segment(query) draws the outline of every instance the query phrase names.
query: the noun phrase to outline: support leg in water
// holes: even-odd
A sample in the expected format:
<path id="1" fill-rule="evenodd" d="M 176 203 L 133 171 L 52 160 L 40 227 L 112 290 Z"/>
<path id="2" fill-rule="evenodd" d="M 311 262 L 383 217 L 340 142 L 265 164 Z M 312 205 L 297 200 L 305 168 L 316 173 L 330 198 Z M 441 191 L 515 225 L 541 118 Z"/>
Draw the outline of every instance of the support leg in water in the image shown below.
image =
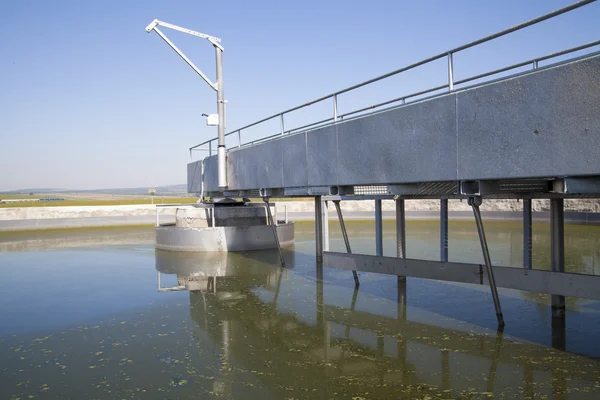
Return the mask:
<path id="1" fill-rule="evenodd" d="M 486 267 L 486 271 L 492 295 L 499 326 L 504 326 L 504 321 L 497 289 L 493 272 L 488 248 L 479 207 L 483 200 L 479 197 L 470 197 L 468 201 L 470 206 L 472 207 L 478 231 L 481 247 Z"/>
<path id="2" fill-rule="evenodd" d="M 274 237 L 277 247 L 282 267 L 285 267 L 285 259 L 282 252 L 279 239 L 278 236 L 275 223 L 274 222 L 269 204 L 269 199 L 268 197 L 264 197 L 263 199 L 265 203 L 265 207 L 267 212 L 269 223 L 271 225 Z"/>
<path id="3" fill-rule="evenodd" d="M 348 254 L 352 253 L 349 240 L 346 229 L 341 209 L 339 200 L 335 200 L 334 203 L 336 209 L 342 232 L 346 248 Z M 355 283 L 355 287 L 358 288 L 360 284 L 358 276 L 356 270 L 352 270 Z"/>

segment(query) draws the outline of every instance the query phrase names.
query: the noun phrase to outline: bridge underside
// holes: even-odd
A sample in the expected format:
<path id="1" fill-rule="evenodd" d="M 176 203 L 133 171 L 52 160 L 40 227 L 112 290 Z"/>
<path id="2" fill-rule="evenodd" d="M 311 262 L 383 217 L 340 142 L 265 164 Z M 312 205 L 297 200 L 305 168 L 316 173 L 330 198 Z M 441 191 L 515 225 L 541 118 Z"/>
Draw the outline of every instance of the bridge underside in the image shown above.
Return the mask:
<path id="1" fill-rule="evenodd" d="M 394 196 L 409 198 L 447 198 L 477 195 L 488 197 L 600 197 L 600 60 L 600 56 L 595 54 L 443 95 L 396 107 L 307 131 L 227 151 L 227 189 L 219 188 L 217 180 L 217 156 L 188 164 L 188 191 L 214 197 L 273 196 L 279 197 L 336 195 L 361 197 L 365 195 Z"/>

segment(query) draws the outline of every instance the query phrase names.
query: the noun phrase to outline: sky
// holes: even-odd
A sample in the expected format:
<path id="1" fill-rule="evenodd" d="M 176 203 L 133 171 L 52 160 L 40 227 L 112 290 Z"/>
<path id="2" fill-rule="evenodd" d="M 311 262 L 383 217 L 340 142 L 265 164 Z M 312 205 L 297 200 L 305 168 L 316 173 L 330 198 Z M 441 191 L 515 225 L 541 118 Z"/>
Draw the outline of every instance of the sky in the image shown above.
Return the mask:
<path id="1" fill-rule="evenodd" d="M 1 0 L 0 5 L 0 191 L 37 188 L 89 189 L 154 186 L 185 183 L 190 147 L 217 135 L 216 127 L 207 127 L 202 113 L 216 113 L 216 94 L 154 32 L 146 33 L 144 29 L 154 18 L 222 38 L 224 70 L 224 92 L 227 103 L 227 132 L 276 113 L 469 42 L 572 3 L 573 0 L 516 0 L 324 1 L 215 1 Z M 599 39 L 600 3 L 596 3 L 453 56 L 456 80 Z M 342 113 L 448 82 L 446 62 L 442 60 L 338 98 L 338 112 Z M 165 28 L 161 29 L 210 79 L 215 80 L 214 48 L 208 41 Z M 330 101 L 286 116 L 286 129 L 330 116 L 333 108 Z M 279 132 L 279 120 L 243 132 L 242 141 Z M 231 136 L 226 145 L 237 145 L 237 136 Z"/>

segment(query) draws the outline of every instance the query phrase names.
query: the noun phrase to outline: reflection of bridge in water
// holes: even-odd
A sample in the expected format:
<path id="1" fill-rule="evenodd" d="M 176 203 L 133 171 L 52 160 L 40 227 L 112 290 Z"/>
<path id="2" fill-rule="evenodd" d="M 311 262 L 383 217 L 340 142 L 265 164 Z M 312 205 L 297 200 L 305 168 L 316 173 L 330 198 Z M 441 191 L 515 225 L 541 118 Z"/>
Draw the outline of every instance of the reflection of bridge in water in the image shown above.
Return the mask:
<path id="1" fill-rule="evenodd" d="M 215 382 L 214 391 L 227 394 L 232 390 L 231 382 L 245 379 L 242 371 L 252 371 L 276 398 L 293 397 L 318 397 L 315 393 L 339 396 L 367 392 L 374 398 L 409 398 L 440 394 L 446 398 L 469 393 L 491 392 L 532 398 L 546 392 L 556 394 L 593 387 L 598 377 L 592 368 L 581 368 L 584 362 L 589 365 L 597 362 L 535 344 L 517 342 L 499 332 L 483 333 L 475 327 L 467 324 L 450 328 L 414 321 L 408 316 L 405 298 L 405 282 L 399 282 L 396 318 L 362 310 L 358 305 L 363 300 L 375 305 L 380 299 L 359 293 L 356 289 L 344 288 L 343 295 L 328 296 L 322 278 L 322 269 L 317 269 L 317 281 L 307 280 L 291 270 L 275 268 L 279 258 L 275 251 L 253 252 L 250 258 L 231 253 L 217 254 L 181 254 L 156 251 L 158 276 L 177 275 L 177 290 L 190 289 L 191 315 L 198 327 L 221 347 L 221 375 Z M 564 330 L 556 329 L 554 345 L 564 349 Z M 297 293 L 314 293 L 315 298 L 303 303 L 293 296 Z M 456 325 L 455 321 L 445 321 L 442 325 Z M 325 304 L 325 298 L 331 299 L 334 304 Z"/>

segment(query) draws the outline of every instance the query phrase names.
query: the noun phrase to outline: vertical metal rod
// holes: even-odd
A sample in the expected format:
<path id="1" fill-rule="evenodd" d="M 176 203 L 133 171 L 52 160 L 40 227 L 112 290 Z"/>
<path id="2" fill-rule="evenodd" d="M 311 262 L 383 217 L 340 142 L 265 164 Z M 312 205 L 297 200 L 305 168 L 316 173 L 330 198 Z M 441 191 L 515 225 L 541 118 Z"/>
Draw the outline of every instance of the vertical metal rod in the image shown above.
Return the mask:
<path id="1" fill-rule="evenodd" d="M 156 227 L 159 227 L 160 226 L 159 217 L 159 208 L 157 207 L 155 208 L 156 214 Z"/>
<path id="2" fill-rule="evenodd" d="M 323 260 L 323 243 L 322 220 L 322 205 L 321 196 L 315 196 L 314 202 L 315 206 L 315 231 L 316 253 L 316 261 L 319 265 Z"/>
<path id="3" fill-rule="evenodd" d="M 533 69 L 538 69 L 538 60 L 534 60 L 533 63 Z"/>
<path id="4" fill-rule="evenodd" d="M 523 267 L 526 269 L 532 269 L 532 199 L 523 199 Z"/>
<path id="5" fill-rule="evenodd" d="M 551 199 L 550 201 L 551 211 L 550 209 L 551 217 L 550 226 L 551 232 L 551 264 L 553 272 L 564 272 L 564 199 Z M 552 318 L 565 318 L 565 297 L 558 295 L 552 295 L 551 299 L 552 309 Z"/>
<path id="6" fill-rule="evenodd" d="M 212 141 L 211 141 L 207 144 L 209 144 L 209 156 L 212 156 Z"/>
<path id="7" fill-rule="evenodd" d="M 396 226 L 397 258 L 406 258 L 406 232 L 405 209 L 405 199 L 396 199 Z"/>
<path id="8" fill-rule="evenodd" d="M 396 238 L 397 258 L 406 258 L 406 230 L 405 207 L 405 200 L 398 198 L 395 200 L 396 212 Z M 398 315 L 406 316 L 406 276 L 399 276 L 397 277 L 398 293 Z"/>
<path id="9" fill-rule="evenodd" d="M 281 134 L 282 135 L 284 135 L 285 130 L 284 119 L 284 115 L 282 112 L 280 115 Z"/>
<path id="10" fill-rule="evenodd" d="M 406 102 L 406 99 L 404 98 L 401 99 L 401 103 L 403 106 Z"/>
<path id="11" fill-rule="evenodd" d="M 339 200 L 334 200 L 333 202 L 335 206 L 337 213 L 344 241 L 348 255 L 352 253 L 350 244 L 346 228 L 341 209 Z M 355 283 L 355 288 L 358 288 L 360 284 L 358 276 L 356 270 L 352 270 Z"/>
<path id="12" fill-rule="evenodd" d="M 376 256 L 383 256 L 383 252 L 382 217 L 382 199 L 375 199 L 375 220 L 376 228 L 375 226 L 376 234 Z"/>
<path id="13" fill-rule="evenodd" d="M 478 231 L 481 246 L 486 268 L 487 275 L 490 286 L 499 326 L 504 326 L 504 321 L 494 276 L 486 238 L 479 207 L 482 201 L 480 197 L 469 197 L 469 203 L 472 207 Z"/>
<path id="14" fill-rule="evenodd" d="M 223 188 L 227 187 L 225 140 L 224 134 L 225 122 L 225 108 L 224 91 L 223 74 L 222 49 L 216 46 L 215 45 L 216 65 L 217 104 L 218 120 L 218 146 L 217 150 L 218 160 L 218 184 L 219 188 Z"/>
<path id="15" fill-rule="evenodd" d="M 448 83 L 449 91 L 453 91 L 454 89 L 453 69 L 453 55 L 452 53 L 448 53 Z"/>
<path id="16" fill-rule="evenodd" d="M 211 217 L 212 227 L 215 227 L 216 226 L 215 221 L 215 209 L 213 205 L 213 208 L 211 210 Z"/>
<path id="17" fill-rule="evenodd" d="M 284 205 L 285 221 L 286 225 L 288 222 L 288 214 L 287 205 L 288 204 Z"/>
<path id="18" fill-rule="evenodd" d="M 269 223 L 271 225 L 273 234 L 277 247 L 282 267 L 285 267 L 285 259 L 282 252 L 277 232 L 277 228 L 274 222 L 272 215 L 268 197 L 263 198 L 263 199 L 265 203 L 265 207 L 268 215 Z"/>
<path id="19" fill-rule="evenodd" d="M 443 263 L 448 261 L 448 199 L 441 199 L 440 202 L 440 259 Z"/>
<path id="20" fill-rule="evenodd" d="M 278 220 L 278 215 L 277 206 L 275 203 L 273 207 L 274 211 L 274 215 L 275 215 L 274 219 L 274 223 L 277 227 L 279 225 Z"/>
<path id="21" fill-rule="evenodd" d="M 238 137 L 238 148 L 242 147 L 241 146 L 241 130 L 239 130 L 237 131 Z"/>
<path id="22" fill-rule="evenodd" d="M 328 205 L 328 201 L 323 201 L 322 212 L 323 217 L 322 219 L 323 227 L 322 225 L 323 231 L 323 250 L 325 251 L 329 251 L 330 249 L 329 226 Z"/>
<path id="23" fill-rule="evenodd" d="M 337 95 L 334 95 L 333 98 L 333 111 L 334 121 L 337 121 L 338 119 L 338 108 L 337 99 Z"/>

